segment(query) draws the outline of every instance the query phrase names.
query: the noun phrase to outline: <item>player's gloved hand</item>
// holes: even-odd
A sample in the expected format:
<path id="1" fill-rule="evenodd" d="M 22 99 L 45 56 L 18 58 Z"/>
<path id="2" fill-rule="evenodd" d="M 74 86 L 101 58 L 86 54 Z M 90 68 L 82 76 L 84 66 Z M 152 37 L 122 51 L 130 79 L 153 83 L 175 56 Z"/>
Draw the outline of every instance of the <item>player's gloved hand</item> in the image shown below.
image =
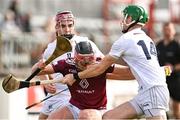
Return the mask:
<path id="1" fill-rule="evenodd" d="M 47 92 L 52 94 L 56 93 L 56 89 L 55 84 L 46 84 L 48 85 L 44 85 L 44 89 L 45 88 Z"/>
<path id="2" fill-rule="evenodd" d="M 170 76 L 172 72 L 171 66 L 167 65 L 165 67 L 164 65 L 165 74 L 166 76 Z"/>

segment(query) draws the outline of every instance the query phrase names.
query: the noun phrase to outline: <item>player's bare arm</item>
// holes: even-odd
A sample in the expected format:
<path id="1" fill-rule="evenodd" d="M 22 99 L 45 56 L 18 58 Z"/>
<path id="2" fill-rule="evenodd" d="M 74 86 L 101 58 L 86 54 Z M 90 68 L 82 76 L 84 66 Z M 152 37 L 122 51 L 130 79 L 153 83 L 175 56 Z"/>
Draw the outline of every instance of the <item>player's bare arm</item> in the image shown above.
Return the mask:
<path id="1" fill-rule="evenodd" d="M 38 76 L 41 75 L 50 74 L 54 73 L 54 70 L 51 64 L 50 64 L 46 66 L 45 67 L 45 63 L 44 60 L 41 60 L 35 64 L 32 68 L 32 71 L 36 70 L 37 68 L 41 68 L 42 69 L 38 75 Z"/>
<path id="2" fill-rule="evenodd" d="M 94 77 L 103 73 L 103 71 L 104 73 L 106 69 L 111 65 L 116 62 L 117 59 L 109 55 L 106 55 L 99 64 L 96 64 L 83 71 L 78 73 L 79 78 L 82 79 L 93 77 Z"/>
<path id="3" fill-rule="evenodd" d="M 112 73 L 108 73 L 106 74 L 106 78 L 112 80 L 134 80 L 135 78 L 131 71 L 129 67 L 127 66 L 118 65 L 116 64 L 114 68 L 114 71 Z"/>
<path id="4" fill-rule="evenodd" d="M 117 65 L 116 63 L 113 73 L 108 73 L 106 74 L 106 78 L 112 80 L 134 80 L 135 78 L 131 71 L 129 67 L 127 66 Z M 164 69 L 165 73 L 166 76 L 170 76 L 172 72 L 172 70 L 170 66 L 162 66 L 162 69 Z"/>

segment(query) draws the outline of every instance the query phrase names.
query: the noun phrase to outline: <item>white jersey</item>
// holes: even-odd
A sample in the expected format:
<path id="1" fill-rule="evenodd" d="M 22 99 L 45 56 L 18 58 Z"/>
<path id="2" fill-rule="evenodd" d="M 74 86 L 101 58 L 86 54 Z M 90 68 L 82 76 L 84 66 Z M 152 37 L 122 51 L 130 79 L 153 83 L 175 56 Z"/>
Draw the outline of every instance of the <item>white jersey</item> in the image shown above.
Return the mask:
<path id="1" fill-rule="evenodd" d="M 112 45 L 111 50 L 109 54 L 110 55 L 117 58 L 122 57 L 124 61 L 128 64 L 133 74 L 138 82 L 139 86 L 139 92 L 142 92 L 154 86 L 166 86 L 166 81 L 164 69 L 161 68 L 158 61 L 157 56 L 156 49 L 154 43 L 151 38 L 150 38 L 139 28 L 138 28 L 124 34 Z"/>

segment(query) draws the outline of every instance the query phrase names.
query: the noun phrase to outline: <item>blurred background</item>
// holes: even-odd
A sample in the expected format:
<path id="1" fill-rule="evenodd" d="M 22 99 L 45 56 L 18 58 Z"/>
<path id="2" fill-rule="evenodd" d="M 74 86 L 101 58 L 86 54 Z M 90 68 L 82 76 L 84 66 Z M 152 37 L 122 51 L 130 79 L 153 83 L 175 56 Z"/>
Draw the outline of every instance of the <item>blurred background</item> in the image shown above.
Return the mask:
<path id="1" fill-rule="evenodd" d="M 122 34 L 121 31 L 120 20 L 122 16 L 121 11 L 127 4 L 135 4 L 143 6 L 148 13 L 150 18 L 148 23 L 144 29 L 149 36 L 156 42 L 162 38 L 162 24 L 165 22 L 172 21 L 175 25 L 177 33 L 175 38 L 180 39 L 180 0 L 0 0 L 0 78 L 0 82 L 2 82 L 2 78 L 6 75 L 10 73 L 21 79 L 25 79 L 31 72 L 31 66 L 39 60 L 43 51 L 48 43 L 52 41 L 52 34 L 54 31 L 54 16 L 58 11 L 67 10 L 71 10 L 76 18 L 76 32 L 82 36 L 86 36 L 97 44 L 97 45 L 104 54 L 107 54 L 113 42 Z M 29 110 L 25 110 L 25 107 L 44 98 L 45 96 L 41 87 L 33 87 L 29 89 L 23 89 L 10 94 L 5 93 L 0 86 L 0 119 L 8 120 L 17 119 L 21 120 L 36 119 L 40 109 L 41 104 Z M 125 82 L 115 81 L 108 81 L 107 90 L 109 99 L 108 104 L 109 108 L 114 107 L 126 100 L 131 99 L 137 92 L 137 85 L 136 81 Z"/>

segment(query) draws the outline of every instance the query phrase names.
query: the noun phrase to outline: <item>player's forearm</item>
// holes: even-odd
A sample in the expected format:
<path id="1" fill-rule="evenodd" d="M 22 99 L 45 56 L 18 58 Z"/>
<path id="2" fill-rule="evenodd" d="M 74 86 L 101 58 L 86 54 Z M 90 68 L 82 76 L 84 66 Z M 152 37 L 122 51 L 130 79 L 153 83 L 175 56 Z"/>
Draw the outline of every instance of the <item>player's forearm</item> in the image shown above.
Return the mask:
<path id="1" fill-rule="evenodd" d="M 44 69 L 42 69 L 40 73 L 38 75 L 53 74 L 54 72 L 54 70 L 52 66 L 51 65 L 47 65 Z"/>
<path id="2" fill-rule="evenodd" d="M 104 68 L 99 65 L 101 64 L 96 64 L 94 65 L 93 65 L 87 69 L 83 71 L 78 73 L 79 78 L 82 79 L 94 77 L 99 75 L 103 73 L 106 69 L 102 69 Z"/>
<path id="3" fill-rule="evenodd" d="M 107 79 L 112 80 L 123 80 L 121 81 L 128 80 L 134 80 L 135 79 L 133 75 L 119 74 L 107 73 L 106 76 Z"/>
<path id="4" fill-rule="evenodd" d="M 116 80 L 134 80 L 135 78 L 133 74 L 131 73 L 130 69 L 128 70 L 123 70 L 118 73 L 113 73 L 115 72 L 111 73 L 107 73 L 106 76 L 107 79 Z"/>
<path id="5" fill-rule="evenodd" d="M 114 63 L 115 63 L 116 59 L 110 56 L 111 55 L 106 55 L 102 60 L 100 63 L 93 65 L 86 69 L 85 71 L 79 72 L 77 76 L 75 77 L 79 77 L 81 79 L 89 78 L 97 76 L 105 72 L 108 68 L 110 66 Z"/>
<path id="6" fill-rule="evenodd" d="M 111 73 L 107 73 L 106 75 L 107 79 L 118 80 L 134 80 L 135 78 L 131 71 L 129 67 L 127 66 L 118 65 L 116 64 L 113 72 Z"/>

